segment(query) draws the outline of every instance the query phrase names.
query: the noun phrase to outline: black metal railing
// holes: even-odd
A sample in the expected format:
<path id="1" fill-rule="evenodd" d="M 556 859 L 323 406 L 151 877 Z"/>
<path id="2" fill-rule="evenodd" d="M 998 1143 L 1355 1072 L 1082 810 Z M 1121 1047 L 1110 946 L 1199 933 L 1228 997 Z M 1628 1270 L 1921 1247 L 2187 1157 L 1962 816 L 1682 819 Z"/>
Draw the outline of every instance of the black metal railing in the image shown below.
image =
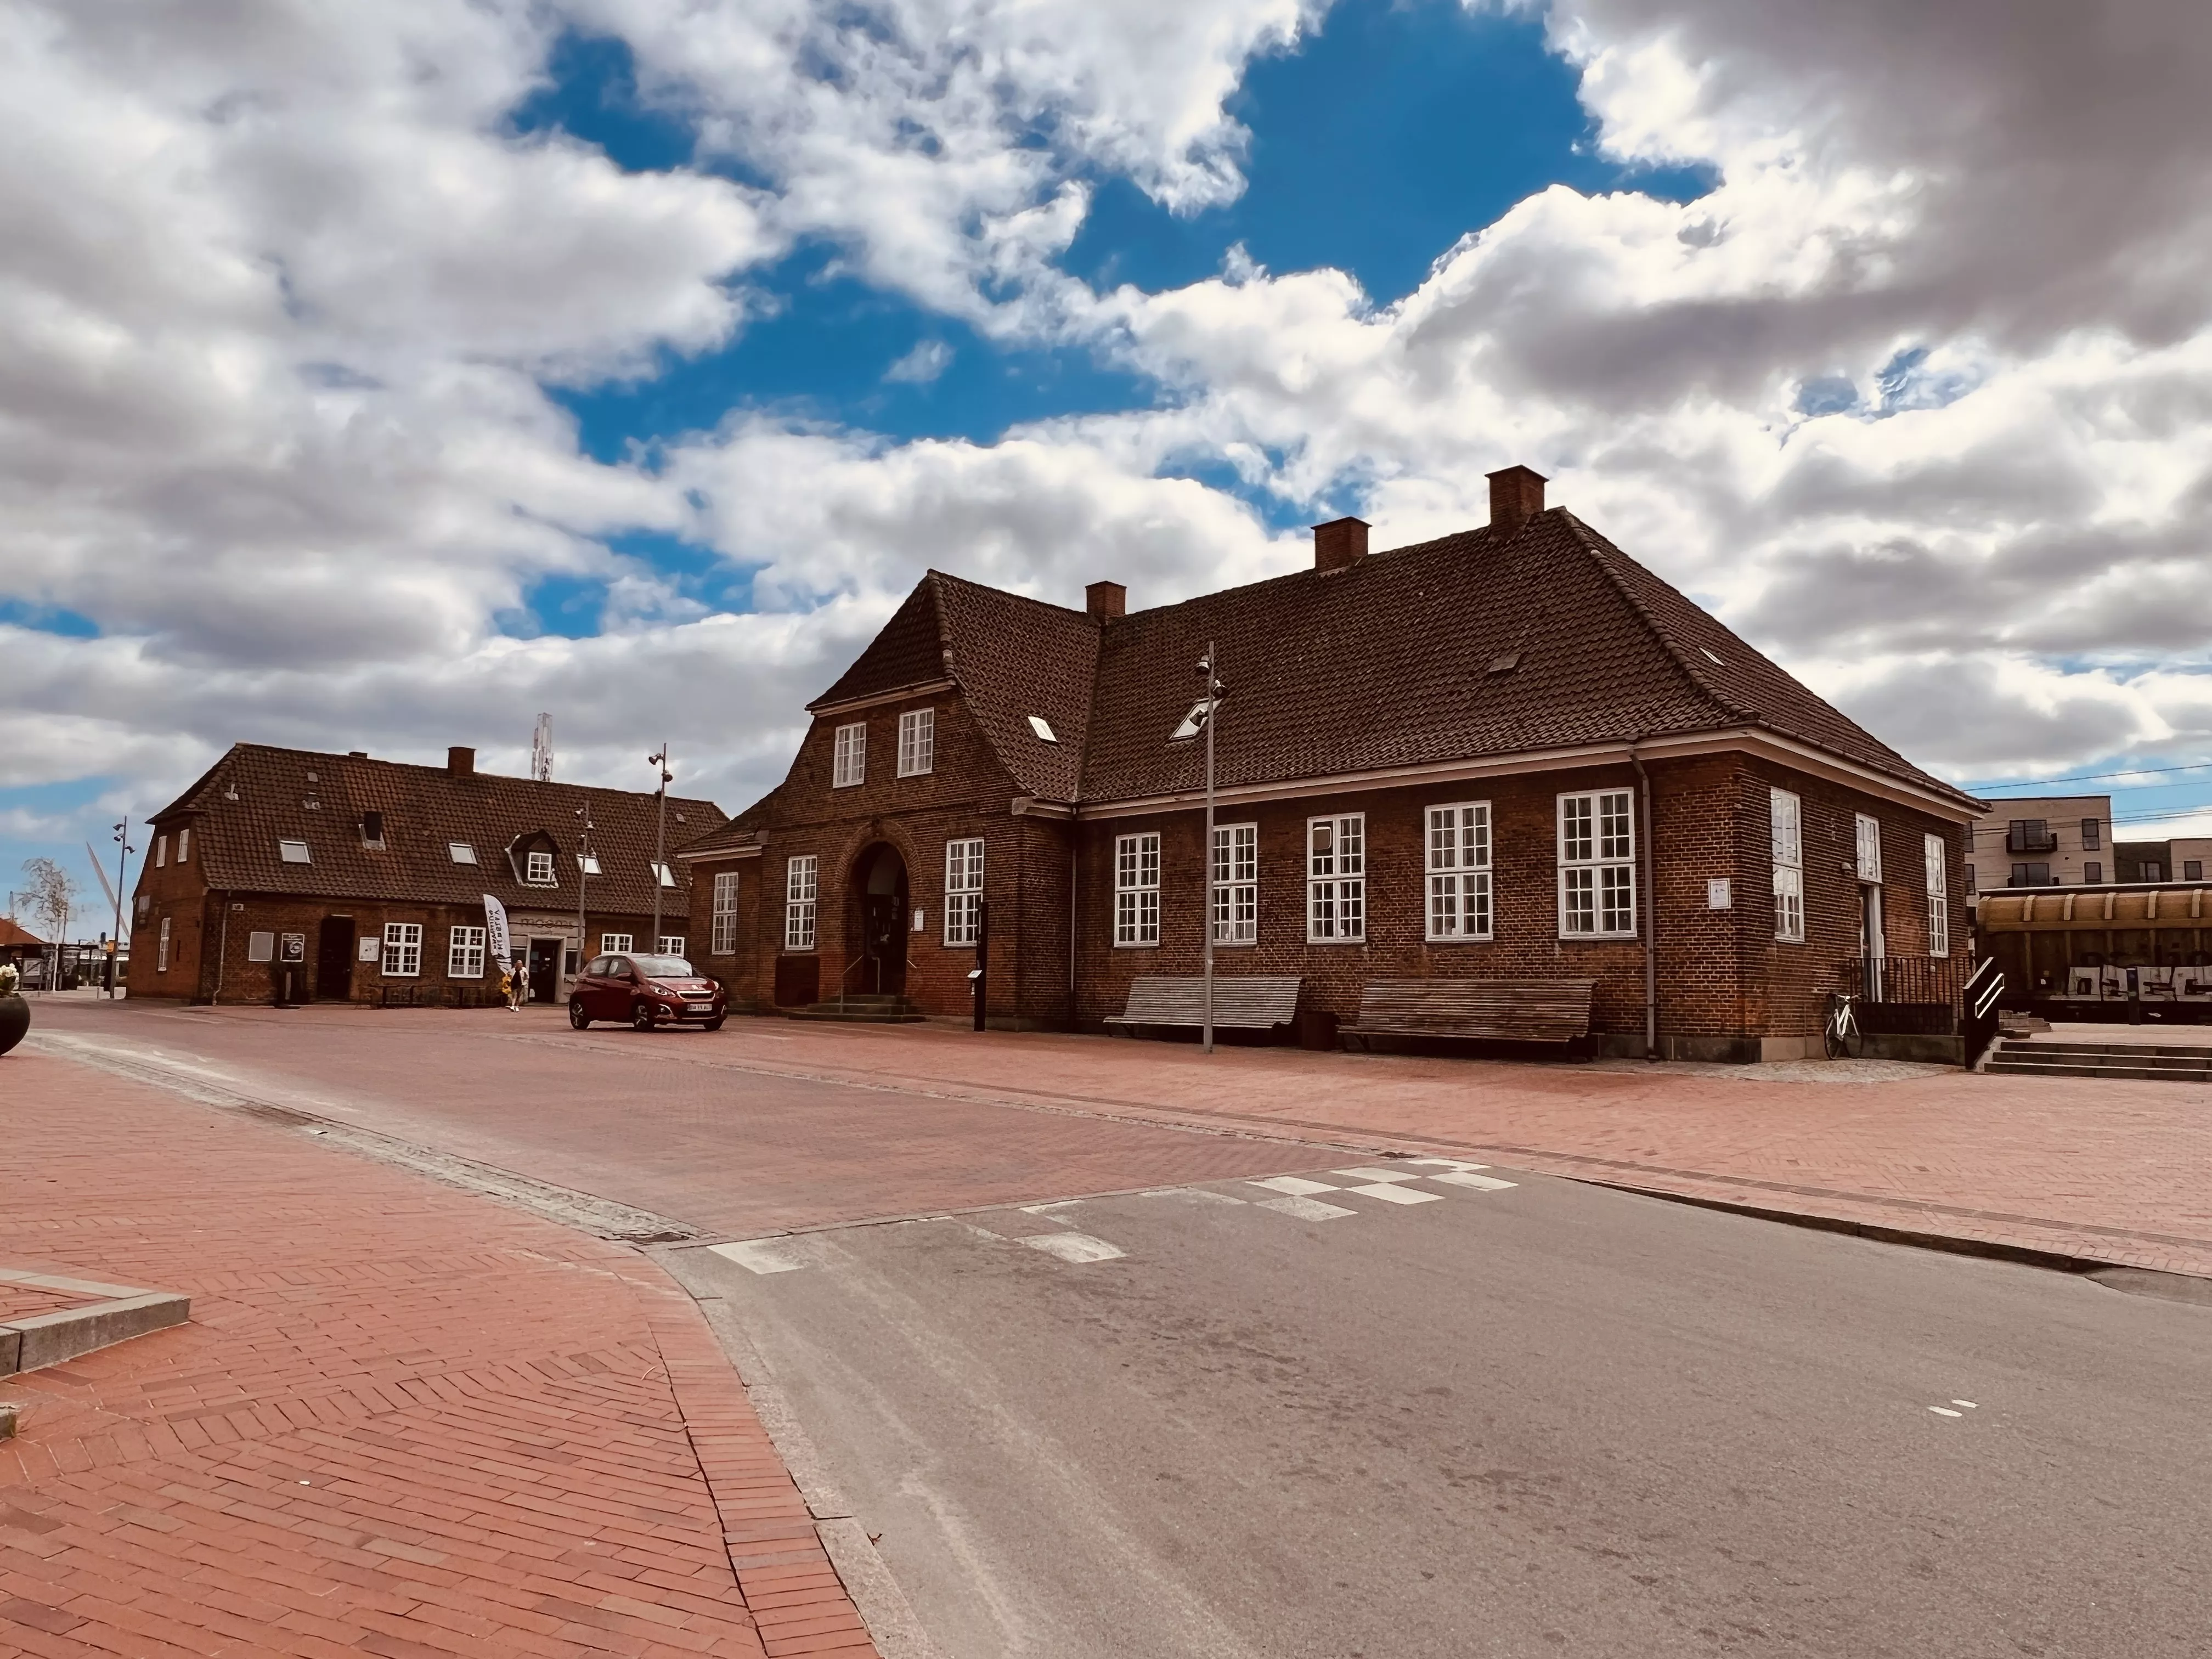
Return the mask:
<path id="1" fill-rule="evenodd" d="M 1854 957 L 1841 967 L 1844 988 L 1867 1002 L 1942 1006 L 1955 1011 L 1960 1008 L 1971 964 L 1954 957 Z"/>

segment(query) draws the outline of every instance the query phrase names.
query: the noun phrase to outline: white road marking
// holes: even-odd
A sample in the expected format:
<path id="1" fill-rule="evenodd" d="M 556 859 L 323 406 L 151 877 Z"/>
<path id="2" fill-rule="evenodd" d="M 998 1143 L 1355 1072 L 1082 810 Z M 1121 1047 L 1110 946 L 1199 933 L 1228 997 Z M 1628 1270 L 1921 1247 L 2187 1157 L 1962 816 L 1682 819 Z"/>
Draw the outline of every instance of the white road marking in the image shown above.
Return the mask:
<path id="1" fill-rule="evenodd" d="M 1368 1168 L 1355 1168 L 1331 1171 L 1335 1175 L 1369 1182 L 1393 1182 L 1421 1179 L 1420 1172 L 1413 1170 Z"/>
<path id="2" fill-rule="evenodd" d="M 1963 1407 L 1969 1410 L 1977 1408 L 1977 1402 L 1962 1400 L 1954 1400 L 1950 1403 L 1955 1407 Z"/>
<path id="3" fill-rule="evenodd" d="M 1072 1264 L 1081 1264 L 1121 1258 L 1126 1253 L 1103 1240 L 1083 1233 L 1066 1233 L 1034 1237 L 1019 1241 L 1030 1247 Z"/>
<path id="4" fill-rule="evenodd" d="M 1258 1201 L 1257 1206 L 1278 1212 L 1303 1220 L 1326 1221 L 1357 1214 L 1355 1211 L 1303 1196 L 1289 1196 L 1282 1198 Z"/>
<path id="5" fill-rule="evenodd" d="M 1462 1170 L 1478 1170 L 1491 1167 L 1486 1164 L 1440 1158 L 1425 1158 L 1411 1160 L 1414 1164 L 1429 1165 Z"/>
<path id="6" fill-rule="evenodd" d="M 1445 1195 L 1387 1183 L 1377 1183 L 1347 1188 L 1348 1192 L 1400 1205 L 1413 1205 L 1443 1200 Z"/>
<path id="7" fill-rule="evenodd" d="M 1931 1406 L 1927 1408 L 1933 1413 L 1956 1419 L 1963 1416 L 1961 1412 L 1939 1406 Z"/>
<path id="8" fill-rule="evenodd" d="M 756 1240 L 729 1243 L 708 1247 L 710 1252 L 758 1274 L 768 1274 L 799 1270 L 806 1264 L 778 1249 L 774 1240 Z"/>
<path id="9" fill-rule="evenodd" d="M 1071 1200 L 1021 1207 L 1024 1213 L 1040 1216 L 1067 1224 L 1073 1224 L 1054 1212 L 1061 1210 L 1073 1207 L 1083 1200 Z"/>
<path id="10" fill-rule="evenodd" d="M 1340 1190 L 1335 1185 L 1288 1176 L 1249 1181 L 1247 1184 L 1294 1196 L 1301 1196 Z"/>
<path id="11" fill-rule="evenodd" d="M 1486 1191 L 1507 1189 L 1515 1187 L 1517 1183 L 1464 1170 L 1452 1170 L 1423 1177 L 1429 1180 Z"/>
<path id="12" fill-rule="evenodd" d="M 1200 1187 L 1149 1189 L 1142 1195 L 1153 1198 L 1172 1198 L 1202 1203 L 1242 1206 L 1248 1201 L 1236 1196 Z"/>

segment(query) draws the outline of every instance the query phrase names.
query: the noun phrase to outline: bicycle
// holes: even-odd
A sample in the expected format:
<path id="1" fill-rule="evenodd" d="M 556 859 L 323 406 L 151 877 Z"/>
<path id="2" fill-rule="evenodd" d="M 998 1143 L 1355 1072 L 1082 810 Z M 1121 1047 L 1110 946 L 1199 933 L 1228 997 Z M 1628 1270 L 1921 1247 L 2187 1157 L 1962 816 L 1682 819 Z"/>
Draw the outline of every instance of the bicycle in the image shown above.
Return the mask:
<path id="1" fill-rule="evenodd" d="M 1832 993 L 1828 998 L 1823 1032 L 1824 1048 L 1827 1058 L 1856 1057 L 1861 1042 L 1861 1035 L 1855 1011 L 1858 998 L 1850 993 Z"/>

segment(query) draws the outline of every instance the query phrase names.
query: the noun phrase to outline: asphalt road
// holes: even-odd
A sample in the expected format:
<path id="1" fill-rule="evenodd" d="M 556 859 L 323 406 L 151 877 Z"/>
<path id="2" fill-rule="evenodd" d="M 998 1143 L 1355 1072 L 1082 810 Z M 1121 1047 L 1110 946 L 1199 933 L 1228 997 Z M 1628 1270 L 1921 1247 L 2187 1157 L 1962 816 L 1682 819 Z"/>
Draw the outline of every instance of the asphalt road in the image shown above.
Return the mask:
<path id="1" fill-rule="evenodd" d="M 1188 1655 L 1348 1659 L 1536 1655 L 2044 1656 L 2203 1656 L 2212 1596 L 2212 1309 L 2147 1299 L 2043 1271 L 1869 1243 L 1499 1170 L 1511 1188 L 1470 1188 L 1394 1162 L 1377 1165 L 1434 1200 L 1407 1205 L 1342 1190 L 1305 1196 L 1352 1213 L 1312 1221 L 1263 1205 L 1284 1194 L 1240 1180 L 1065 1206 L 822 1231 L 746 1249 L 666 1252 L 725 1329 L 740 1328 L 813 1445 L 799 1455 L 873 1534 L 924 1627 L 956 1659 Z M 1319 1168 L 1312 1179 L 1340 1188 L 1368 1183 Z"/>

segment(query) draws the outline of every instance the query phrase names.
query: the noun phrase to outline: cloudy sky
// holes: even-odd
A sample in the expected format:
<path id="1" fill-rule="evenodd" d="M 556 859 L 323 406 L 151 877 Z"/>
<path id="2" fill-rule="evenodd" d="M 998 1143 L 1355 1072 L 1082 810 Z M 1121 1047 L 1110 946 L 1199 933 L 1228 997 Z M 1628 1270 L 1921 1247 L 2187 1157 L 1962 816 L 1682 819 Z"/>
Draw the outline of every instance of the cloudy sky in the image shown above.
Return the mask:
<path id="1" fill-rule="evenodd" d="M 643 788 L 664 735 L 686 787 L 737 809 L 779 777 L 817 694 L 931 564 L 1067 604 L 1109 575 L 1141 606 L 1306 564 L 1310 523 L 1356 511 L 1387 547 L 1484 520 L 1486 470 L 1528 462 L 1565 502 L 1923 765 L 1976 786 L 2212 760 L 2212 13 L 2197 0 L 0 0 L 0 876 L 39 852 L 82 860 L 117 815 L 158 807 L 236 738 L 435 760 L 451 742 L 520 772 L 537 713 L 552 713 L 561 776 Z M 2123 835 L 2212 799 L 2211 769 L 2116 780 Z"/>

